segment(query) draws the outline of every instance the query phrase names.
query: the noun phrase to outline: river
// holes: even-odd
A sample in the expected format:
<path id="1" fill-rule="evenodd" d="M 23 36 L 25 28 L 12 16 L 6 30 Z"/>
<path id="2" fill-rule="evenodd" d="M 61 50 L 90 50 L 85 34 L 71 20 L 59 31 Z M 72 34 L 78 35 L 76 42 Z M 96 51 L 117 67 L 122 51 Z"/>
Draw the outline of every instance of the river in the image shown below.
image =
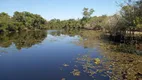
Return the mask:
<path id="1" fill-rule="evenodd" d="M 87 35 L 84 31 L 83 33 L 79 31 L 73 32 L 65 32 L 61 30 L 50 30 L 46 31 L 29 32 L 9 33 L 5 33 L 0 35 L 0 80 L 110 80 L 110 79 L 114 80 L 114 79 L 118 80 L 124 79 L 128 79 L 127 77 L 131 76 L 132 77 L 136 76 L 141 78 L 142 70 L 141 65 L 142 67 L 142 57 L 138 55 L 129 54 L 125 54 L 123 55 L 119 53 L 112 55 L 113 53 L 109 55 L 105 55 L 108 53 L 101 49 L 102 44 L 99 40 L 95 39 L 97 37 L 89 37 L 85 35 Z M 93 36 L 95 34 L 88 33 L 89 36 Z M 133 68 L 128 69 L 130 68 L 129 67 L 135 67 Z M 130 78 L 133 79 L 137 79 L 135 78 Z M 127 74 L 130 73 L 131 75 Z M 128 55 L 128 57 L 125 56 Z M 130 59 L 131 61 L 128 60 Z"/>

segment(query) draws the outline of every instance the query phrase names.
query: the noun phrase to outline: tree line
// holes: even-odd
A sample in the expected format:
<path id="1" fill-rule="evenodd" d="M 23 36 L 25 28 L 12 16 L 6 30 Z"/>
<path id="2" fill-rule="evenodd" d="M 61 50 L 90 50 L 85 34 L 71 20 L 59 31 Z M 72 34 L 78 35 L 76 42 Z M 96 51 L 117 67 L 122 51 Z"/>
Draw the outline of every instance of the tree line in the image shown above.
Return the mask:
<path id="1" fill-rule="evenodd" d="M 0 32 L 12 31 L 16 32 L 15 31 L 27 30 L 44 29 L 46 25 L 47 21 L 39 15 L 30 13 L 28 12 L 20 12 L 16 11 L 12 17 L 8 15 L 8 14 L 4 12 L 0 13 Z"/>
<path id="2" fill-rule="evenodd" d="M 28 12 L 18 12 L 16 11 L 12 17 L 5 13 L 4 12 L 0 13 L 0 32 L 11 31 L 31 30 L 35 30 L 40 29 L 38 30 L 45 29 L 62 29 L 73 30 L 84 29 L 95 30 L 99 30 L 106 33 L 107 35 L 108 33 L 110 37 L 116 39 L 116 40 L 120 38 L 123 40 L 126 36 L 132 40 L 136 39 L 135 38 L 135 34 L 138 32 L 142 31 L 142 0 L 129 0 L 120 5 L 121 9 L 119 12 L 111 16 L 104 15 L 100 16 L 91 16 L 95 11 L 94 9 L 84 8 L 82 13 L 83 15 L 84 16 L 80 19 L 71 19 L 67 20 L 53 19 L 49 21 L 47 21 L 39 15 L 30 13 Z"/>
<path id="3" fill-rule="evenodd" d="M 141 32 L 142 30 L 142 0 L 128 0 L 121 4 L 120 3 L 121 10 L 115 14 L 111 16 L 104 15 L 100 16 L 91 16 L 95 11 L 93 9 L 85 8 L 83 10 L 83 18 L 81 19 L 74 19 L 64 20 L 54 19 L 50 20 L 47 24 L 48 28 L 55 29 L 59 28 L 60 29 L 72 29 L 70 30 L 77 29 L 101 30 L 103 32 L 108 33 L 112 40 L 114 38 L 116 41 L 118 38 L 119 42 L 121 38 L 123 40 L 126 38 L 130 40 L 134 40 L 135 38 L 135 34 L 137 34 L 137 32 Z M 140 38 L 142 38 L 141 36 Z"/>
<path id="4" fill-rule="evenodd" d="M 93 29 L 97 29 L 101 30 L 99 29 L 105 30 L 111 33 L 115 32 L 116 33 L 120 31 L 124 31 L 128 30 L 131 31 L 140 30 L 142 27 L 142 0 L 135 1 L 131 0 L 128 0 L 128 2 L 124 2 L 126 3 L 119 5 L 121 6 L 121 10 L 117 13 L 111 16 L 104 15 L 100 16 L 93 16 L 92 18 L 91 14 L 92 15 L 94 11 L 93 9 L 85 8 L 83 10 L 83 18 L 81 19 L 76 19 L 78 20 L 72 19 L 67 20 L 53 19 L 48 22 L 48 27 L 51 28 L 75 28 L 79 29 L 77 28 Z"/>

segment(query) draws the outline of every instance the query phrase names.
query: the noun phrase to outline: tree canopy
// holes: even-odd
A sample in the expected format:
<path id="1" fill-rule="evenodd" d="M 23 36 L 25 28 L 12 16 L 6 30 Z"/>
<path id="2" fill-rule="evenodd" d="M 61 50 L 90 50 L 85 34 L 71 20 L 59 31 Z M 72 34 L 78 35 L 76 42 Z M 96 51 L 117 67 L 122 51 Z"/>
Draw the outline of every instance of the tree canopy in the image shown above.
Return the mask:
<path id="1" fill-rule="evenodd" d="M 31 30 L 36 29 L 44 29 L 46 25 L 47 21 L 46 23 L 46 20 L 39 15 L 30 13 L 28 12 L 17 12 L 19 11 L 14 12 L 14 14 L 11 18 L 7 13 L 3 13 L 5 12 L 0 13 L 0 32 L 11 31 L 27 30 L 33 29 Z"/>

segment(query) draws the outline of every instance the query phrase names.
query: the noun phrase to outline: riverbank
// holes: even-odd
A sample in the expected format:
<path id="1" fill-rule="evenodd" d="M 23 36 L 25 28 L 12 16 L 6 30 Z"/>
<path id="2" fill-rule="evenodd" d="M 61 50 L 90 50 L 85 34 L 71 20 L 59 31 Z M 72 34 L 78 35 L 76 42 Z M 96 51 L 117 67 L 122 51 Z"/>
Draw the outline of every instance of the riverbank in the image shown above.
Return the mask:
<path id="1" fill-rule="evenodd" d="M 86 66 L 82 68 L 88 72 L 86 73 L 93 74 L 92 76 L 93 78 L 93 75 L 101 73 L 102 74 L 103 72 L 105 76 L 110 76 L 108 77 L 112 80 L 138 80 L 142 79 L 142 68 L 139 66 L 142 66 L 142 56 L 138 55 L 135 53 L 127 53 L 122 51 L 124 50 L 117 51 L 118 46 L 113 44 L 110 42 L 106 40 L 102 39 L 102 33 L 98 31 L 85 31 L 81 33 L 82 35 L 82 37 L 86 38 L 85 40 L 79 43 L 76 44 L 81 45 L 85 45 L 83 46 L 88 47 L 97 48 L 97 49 L 101 54 L 104 57 L 100 58 L 92 57 L 90 56 L 94 54 L 88 54 L 87 52 L 87 56 L 85 55 L 80 56 L 77 60 L 80 64 L 81 60 L 84 60 L 84 63 L 81 65 Z M 99 64 L 95 64 L 94 60 L 95 60 L 98 59 L 100 60 L 100 62 Z M 126 46 L 122 48 L 124 48 L 128 49 L 129 46 Z"/>

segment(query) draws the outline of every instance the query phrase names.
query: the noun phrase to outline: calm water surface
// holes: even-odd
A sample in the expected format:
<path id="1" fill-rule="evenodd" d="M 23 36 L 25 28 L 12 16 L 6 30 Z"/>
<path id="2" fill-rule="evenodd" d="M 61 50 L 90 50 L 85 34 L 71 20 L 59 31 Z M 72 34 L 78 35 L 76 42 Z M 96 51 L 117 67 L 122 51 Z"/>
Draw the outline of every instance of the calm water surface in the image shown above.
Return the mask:
<path id="1" fill-rule="evenodd" d="M 79 35 L 70 36 L 68 35 L 61 34 L 60 32 L 52 30 L 53 31 L 48 31 L 43 34 L 44 33 L 34 33 L 30 32 L 26 33 L 16 33 L 18 34 L 15 38 L 15 34 L 6 34 L 6 37 L 4 33 L 1 39 L 0 56 L 0 80 L 50 80 L 60 80 L 64 78 L 68 80 L 95 80 L 83 71 L 79 71 L 81 72 L 80 76 L 75 76 L 71 73 L 74 69 L 78 69 L 78 70 L 82 69 L 79 64 L 75 62 L 76 58 L 80 55 L 88 53 L 88 51 L 92 50 L 91 51 L 92 53 L 96 53 L 94 54 L 99 57 L 99 52 L 97 52 L 95 48 L 84 48 L 84 46 L 79 46 L 74 43 L 75 41 L 79 41 L 80 37 Z M 38 40 L 38 36 L 43 36 L 41 37 Z M 64 66 L 64 64 L 68 65 L 69 66 Z"/>
<path id="2" fill-rule="evenodd" d="M 77 45 L 76 42 L 78 42 L 84 39 L 85 38 L 80 37 L 80 35 L 73 35 L 63 34 L 62 31 L 50 30 L 49 31 L 37 32 L 30 32 L 5 34 L 1 34 L 0 39 L 0 66 L 0 80 L 95 80 L 93 79 L 102 80 L 109 80 L 109 77 L 105 76 L 101 76 L 103 75 L 103 71 L 94 75 L 95 74 L 90 74 L 92 70 L 93 69 L 89 69 L 89 71 L 87 71 L 88 68 L 84 66 L 93 66 L 93 65 L 86 62 L 89 60 L 89 58 L 86 58 L 87 54 L 92 54 L 91 56 L 95 58 L 100 59 L 103 57 L 102 56 L 97 48 L 87 47 L 86 47 L 82 45 Z M 73 74 L 74 69 L 75 70 L 79 71 L 79 76 L 73 75 Z M 81 56 L 85 57 L 82 59 L 78 57 L 83 57 Z M 84 64 L 86 63 L 86 65 L 82 65 L 82 63 Z M 83 60 L 81 61 L 79 63 L 79 60 Z M 94 67 L 94 71 L 96 71 Z"/>

